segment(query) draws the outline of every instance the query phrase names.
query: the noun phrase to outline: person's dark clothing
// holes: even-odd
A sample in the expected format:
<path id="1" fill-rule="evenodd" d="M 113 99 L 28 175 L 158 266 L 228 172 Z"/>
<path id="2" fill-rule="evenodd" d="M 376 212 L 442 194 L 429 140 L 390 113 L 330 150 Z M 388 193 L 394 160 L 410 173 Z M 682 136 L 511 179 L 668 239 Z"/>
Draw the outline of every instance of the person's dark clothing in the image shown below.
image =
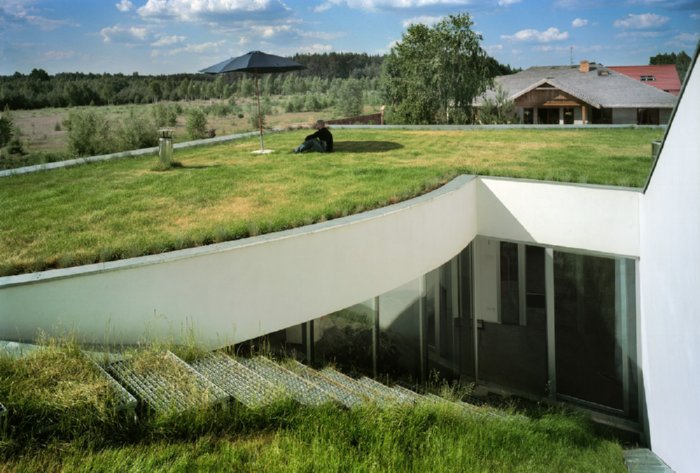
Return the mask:
<path id="1" fill-rule="evenodd" d="M 325 128 L 321 128 L 313 134 L 306 136 L 305 141 L 306 141 L 318 138 L 325 144 L 325 152 L 333 152 L 333 138 L 331 133 L 328 129 L 324 127 Z"/>

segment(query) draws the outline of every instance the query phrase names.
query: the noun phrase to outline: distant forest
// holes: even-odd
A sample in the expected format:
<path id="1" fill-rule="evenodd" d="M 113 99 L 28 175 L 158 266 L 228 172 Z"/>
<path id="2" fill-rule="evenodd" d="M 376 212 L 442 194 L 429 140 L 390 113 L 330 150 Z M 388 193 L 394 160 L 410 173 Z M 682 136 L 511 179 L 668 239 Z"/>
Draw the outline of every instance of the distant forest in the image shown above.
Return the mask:
<path id="1" fill-rule="evenodd" d="M 234 96 L 251 96 L 254 92 L 252 75 L 233 73 L 222 75 L 188 74 L 155 75 L 123 74 L 61 73 L 52 76 L 42 69 L 34 69 L 28 74 L 16 73 L 10 76 L 0 76 L 0 110 L 7 108 L 12 110 L 91 105 L 108 105 L 150 103 L 166 100 L 170 101 L 212 99 L 228 99 Z M 290 73 L 262 75 L 260 82 L 261 92 L 267 95 L 321 93 L 338 86 L 338 80 L 353 79 L 361 81 L 365 90 L 379 91 L 382 65 L 385 56 L 376 56 L 354 53 L 325 53 L 321 54 L 296 54 L 293 59 L 307 66 L 305 70 Z M 493 76 L 513 73 L 518 71 L 491 58 L 490 71 Z"/>

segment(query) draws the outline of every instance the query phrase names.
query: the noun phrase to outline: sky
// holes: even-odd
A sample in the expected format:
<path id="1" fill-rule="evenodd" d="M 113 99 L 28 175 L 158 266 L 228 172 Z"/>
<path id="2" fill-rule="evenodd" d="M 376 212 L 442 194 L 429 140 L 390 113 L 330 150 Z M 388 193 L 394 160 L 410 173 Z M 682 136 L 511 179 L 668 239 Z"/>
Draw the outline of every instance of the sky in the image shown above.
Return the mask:
<path id="1" fill-rule="evenodd" d="M 26 74 L 36 67 L 51 73 L 70 72 L 163 74 L 196 72 L 215 63 L 255 50 L 286 56 L 301 53 L 353 52 L 375 55 L 388 53 L 413 22 L 431 25 L 450 14 L 469 13 L 474 23 L 473 29 L 483 36 L 482 47 L 501 63 L 523 68 L 538 65 L 565 65 L 585 59 L 608 65 L 648 65 L 649 57 L 659 53 L 685 51 L 692 56 L 700 38 L 700 0 L 627 0 L 619 2 L 600 0 L 185 0 L 0 0 L 0 75 L 10 75 L 17 71 Z"/>

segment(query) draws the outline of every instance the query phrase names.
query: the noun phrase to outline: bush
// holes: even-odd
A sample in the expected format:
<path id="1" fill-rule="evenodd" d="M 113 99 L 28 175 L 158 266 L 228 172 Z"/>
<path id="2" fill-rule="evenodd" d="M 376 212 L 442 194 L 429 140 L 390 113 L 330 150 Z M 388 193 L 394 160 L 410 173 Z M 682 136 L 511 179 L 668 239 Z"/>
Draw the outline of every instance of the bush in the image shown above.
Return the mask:
<path id="1" fill-rule="evenodd" d="M 113 151 L 115 147 L 111 134 L 111 126 L 105 116 L 92 110 L 85 110 L 81 111 L 71 111 L 67 119 L 64 123 L 68 131 L 68 148 L 72 155 L 79 156 L 89 156 L 109 153 Z"/>
<path id="2" fill-rule="evenodd" d="M 0 148 L 1 148 L 8 144 L 12 138 L 14 132 L 14 128 L 13 123 L 11 118 L 8 113 L 3 113 L 0 117 Z"/>
<path id="3" fill-rule="evenodd" d="M 191 139 L 199 139 L 206 138 L 208 134 L 207 120 L 205 112 L 199 108 L 190 108 L 187 113 L 187 118 L 186 127 L 188 134 Z"/>
<path id="4" fill-rule="evenodd" d="M 168 127 L 172 127 L 176 125 L 177 121 L 177 117 L 179 113 L 176 105 L 160 103 L 155 105 L 152 111 L 156 128 Z"/>
<path id="5" fill-rule="evenodd" d="M 137 116 L 132 109 L 127 117 L 122 123 L 117 134 L 118 150 L 131 150 L 156 146 L 158 145 L 158 128 L 154 122 L 141 115 Z"/>

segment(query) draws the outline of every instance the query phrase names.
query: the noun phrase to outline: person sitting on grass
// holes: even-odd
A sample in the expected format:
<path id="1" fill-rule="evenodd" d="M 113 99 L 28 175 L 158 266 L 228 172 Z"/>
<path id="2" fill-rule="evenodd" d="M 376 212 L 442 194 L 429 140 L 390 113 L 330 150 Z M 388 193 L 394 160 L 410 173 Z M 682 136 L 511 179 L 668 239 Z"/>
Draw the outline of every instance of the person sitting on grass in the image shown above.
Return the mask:
<path id="1" fill-rule="evenodd" d="M 331 132 L 327 129 L 323 120 L 318 120 L 313 127 L 318 131 L 310 135 L 306 136 L 305 141 L 293 150 L 294 153 L 298 153 L 306 151 L 329 152 L 333 152 L 333 138 Z"/>

